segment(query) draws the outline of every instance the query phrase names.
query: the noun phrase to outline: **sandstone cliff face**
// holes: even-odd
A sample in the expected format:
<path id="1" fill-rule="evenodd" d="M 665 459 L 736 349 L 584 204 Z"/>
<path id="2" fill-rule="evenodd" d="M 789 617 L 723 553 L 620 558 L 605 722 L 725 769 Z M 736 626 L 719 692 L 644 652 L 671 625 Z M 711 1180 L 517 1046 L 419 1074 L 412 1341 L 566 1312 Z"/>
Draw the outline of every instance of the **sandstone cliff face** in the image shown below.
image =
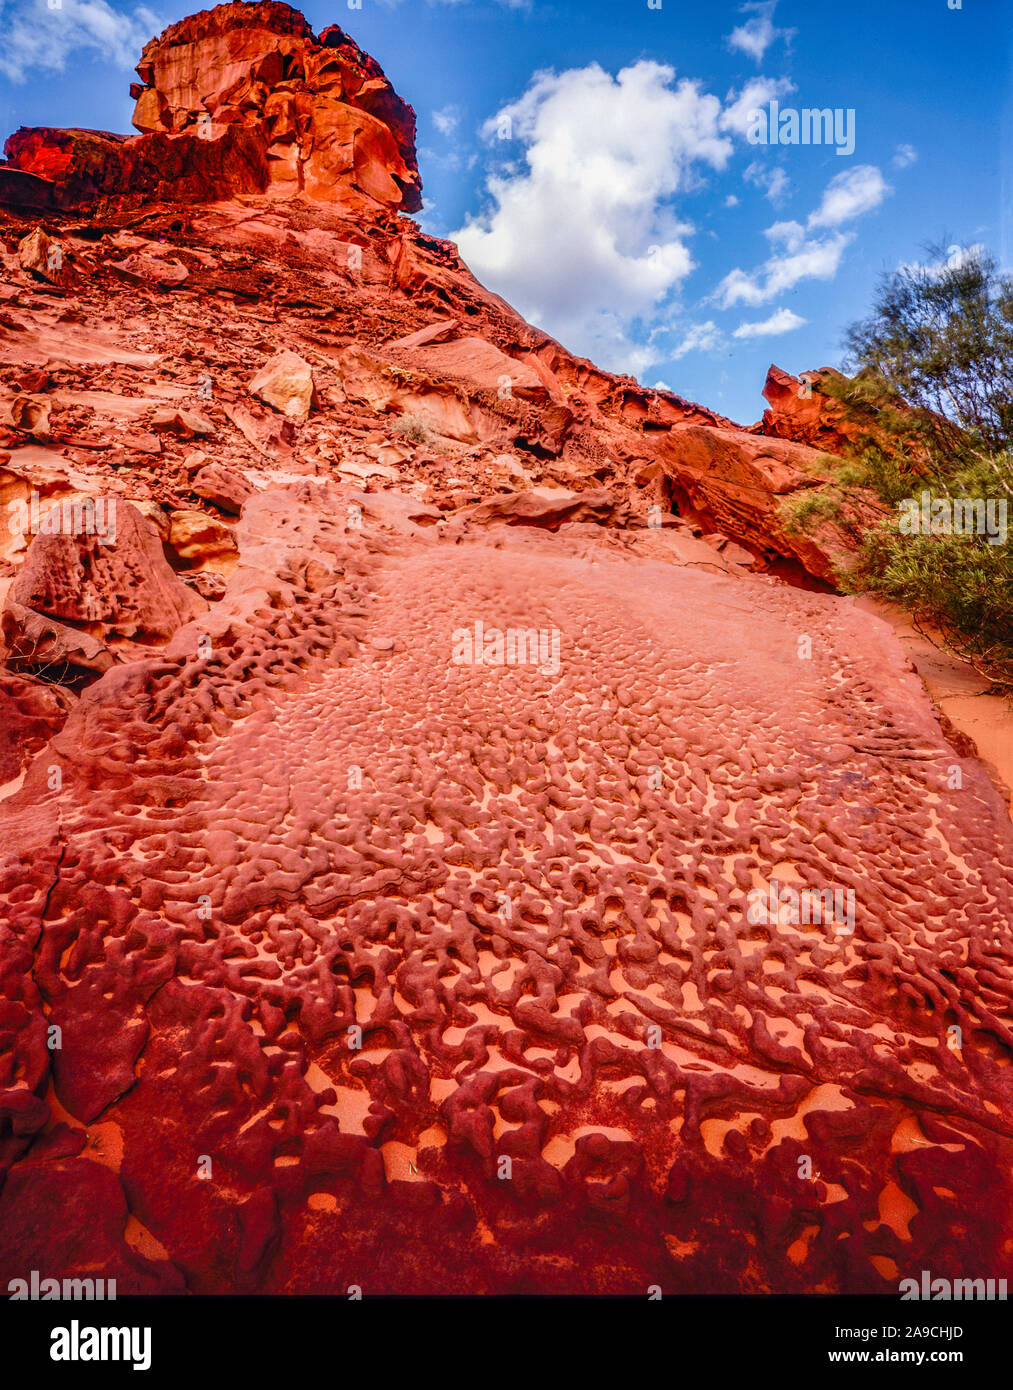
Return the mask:
<path id="1" fill-rule="evenodd" d="M 316 37 L 302 16 L 284 3 L 226 4 L 174 24 L 146 46 L 137 69 L 141 81 L 130 88 L 137 101 L 133 121 L 142 136 L 130 138 L 97 131 L 21 129 L 4 146 L 9 169 L 0 171 L 0 186 L 8 201 L 39 208 L 70 208 L 103 196 L 122 202 L 157 198 L 206 201 L 258 190 L 280 199 L 300 195 L 345 207 L 363 217 L 381 209 L 414 211 L 421 207 L 421 184 L 415 156 L 415 114 L 394 92 L 379 66 L 335 25 Z"/>
<path id="2" fill-rule="evenodd" d="M 38 130 L 12 137 L 19 168 L 0 178 L 0 1048 L 0 1284 L 31 1269 L 117 1278 L 121 1293 L 645 1292 L 894 1292 L 906 1273 L 1003 1275 L 1010 1245 L 1013 835 L 1006 808 L 973 750 L 942 729 L 889 628 L 830 589 L 848 538 L 786 532 L 780 504 L 821 483 L 834 424 L 778 377 L 770 421 L 751 429 L 575 357 L 478 284 L 453 248 L 398 214 L 416 189 L 409 110 L 339 30 L 319 36 L 285 5 L 224 6 L 175 25 L 144 51 L 136 138 Z M 830 921 L 797 912 L 800 895 L 830 893 L 852 907 Z M 249 149 L 252 189 L 232 186 L 227 148 Z M 154 190 L 122 201 L 148 150 Z M 88 188 L 105 190 L 101 210 L 62 215 Z"/>
<path id="3" fill-rule="evenodd" d="M 316 38 L 302 16 L 279 2 L 249 5 L 237 3 L 202 12 L 171 27 L 145 47 L 137 72 L 142 79 L 133 120 L 139 131 L 188 132 L 210 139 L 231 123 L 245 124 L 264 134 L 268 163 L 268 189 L 279 198 L 299 192 L 330 202 L 342 197 L 361 212 L 373 204 L 411 212 L 421 207 L 421 184 L 415 158 L 415 114 L 392 89 L 379 66 L 335 25 Z"/>

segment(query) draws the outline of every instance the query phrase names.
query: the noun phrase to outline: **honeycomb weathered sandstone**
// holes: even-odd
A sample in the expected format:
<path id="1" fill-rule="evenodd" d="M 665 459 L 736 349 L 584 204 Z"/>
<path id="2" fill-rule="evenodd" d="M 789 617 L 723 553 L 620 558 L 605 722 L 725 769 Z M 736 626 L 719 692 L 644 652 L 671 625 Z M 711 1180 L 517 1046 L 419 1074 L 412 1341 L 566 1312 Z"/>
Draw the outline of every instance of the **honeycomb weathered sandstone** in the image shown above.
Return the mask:
<path id="1" fill-rule="evenodd" d="M 14 137 L 23 168 L 0 168 L 0 510 L 13 518 L 0 560 L 0 1286 L 31 1271 L 112 1278 L 127 1293 L 886 1293 L 907 1276 L 1006 1276 L 1012 1251 L 1013 825 L 985 766 L 936 713 L 889 626 L 830 589 L 848 538 L 830 523 L 807 537 L 788 532 L 782 506 L 826 480 L 823 447 L 848 445 L 835 409 L 772 371 L 768 419 L 751 429 L 573 356 L 476 283 L 454 248 L 397 214 L 417 192 L 410 111 L 340 30 L 319 36 L 287 5 L 224 5 L 173 26 L 144 52 L 137 138 L 42 130 Z M 88 498 L 116 502 L 116 535 L 53 533 L 43 516 L 87 516 Z M 238 188 L 222 182 L 229 148 L 247 152 Z M 318 165 L 306 134 L 318 117 L 327 130 Z M 83 191 L 103 205 L 62 217 Z"/>
<path id="2" fill-rule="evenodd" d="M 93 687 L 3 813 L 8 1100 L 32 1077 L 35 1108 L 19 1109 L 11 1158 L 53 1114 L 66 1117 L 17 1162 L 0 1202 L 0 1259 L 60 1264 L 69 1236 L 20 1222 L 52 1184 L 92 1192 L 97 1162 L 118 1173 L 104 1200 L 139 1223 L 103 1266 L 136 1289 L 335 1291 L 643 1291 L 888 1291 L 907 1269 L 994 1269 L 1008 1243 L 1011 824 L 981 769 L 950 750 L 885 626 L 828 597 L 611 555 L 590 541 L 506 527 L 457 542 L 345 527 L 343 497 L 304 489 L 278 501 L 292 520 L 278 575 L 292 584 L 315 553 L 319 579 L 201 657 L 199 622 L 179 633 L 167 659 L 128 666 Z M 854 890 L 855 926 L 751 923 L 747 894 L 772 882 Z M 454 664 L 454 636 L 475 624 L 557 633 L 556 664 Z M 62 1050 L 46 1052 L 46 1028 L 62 1028 Z"/>

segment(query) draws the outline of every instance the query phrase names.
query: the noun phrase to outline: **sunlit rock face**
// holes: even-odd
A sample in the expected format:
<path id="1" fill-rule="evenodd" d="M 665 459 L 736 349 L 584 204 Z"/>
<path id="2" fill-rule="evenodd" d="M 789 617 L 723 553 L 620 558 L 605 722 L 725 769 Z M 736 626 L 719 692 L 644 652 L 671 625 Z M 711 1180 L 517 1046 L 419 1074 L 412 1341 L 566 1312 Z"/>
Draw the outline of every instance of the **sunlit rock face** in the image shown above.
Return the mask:
<path id="1" fill-rule="evenodd" d="M 828 476 L 825 450 L 849 443 L 829 396 L 772 368 L 766 420 L 751 428 L 573 356 L 476 281 L 454 248 L 399 214 L 417 198 L 411 115 L 372 62 L 336 29 L 319 38 L 285 5 L 229 5 L 176 24 L 144 51 L 135 137 L 41 129 L 11 137 L 19 167 L 0 171 L 0 1287 L 31 1272 L 109 1278 L 128 1293 L 885 1293 L 908 1277 L 1007 1277 L 1013 1238 L 1013 832 L 1003 799 L 971 743 L 938 717 L 890 627 L 830 588 L 849 541 L 831 525 L 800 537 L 781 512 Z"/>
<path id="2" fill-rule="evenodd" d="M 102 199 L 135 204 L 146 197 L 208 202 L 257 191 L 279 200 L 299 196 L 339 206 L 360 217 L 421 208 L 421 182 L 415 158 L 415 112 L 396 94 L 377 63 L 335 25 L 316 37 L 301 15 L 286 5 L 233 3 L 175 23 L 146 46 L 137 69 L 141 81 L 130 87 L 137 102 L 132 122 L 142 134 L 134 137 L 81 129 L 21 128 L 5 144 L 6 166 L 0 168 L 0 194 L 6 202 L 44 210 L 70 209 Z"/>
<path id="3" fill-rule="evenodd" d="M 202 12 L 170 27 L 145 47 L 137 70 L 142 82 L 132 123 L 143 132 L 188 133 L 212 139 L 226 126 L 241 123 L 262 132 L 266 143 L 269 191 L 279 197 L 301 192 L 321 201 L 369 202 L 410 212 L 421 207 L 420 182 L 415 156 L 415 114 L 396 94 L 378 65 L 335 25 L 316 37 L 302 16 L 284 3 L 236 4 Z"/>

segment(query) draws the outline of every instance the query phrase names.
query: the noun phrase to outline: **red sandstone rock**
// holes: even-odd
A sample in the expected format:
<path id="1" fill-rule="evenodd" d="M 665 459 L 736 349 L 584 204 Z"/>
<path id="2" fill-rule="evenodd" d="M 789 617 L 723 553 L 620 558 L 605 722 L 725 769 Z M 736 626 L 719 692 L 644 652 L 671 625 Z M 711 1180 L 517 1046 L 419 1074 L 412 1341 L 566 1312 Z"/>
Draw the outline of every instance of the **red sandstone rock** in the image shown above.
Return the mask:
<path id="1" fill-rule="evenodd" d="M 26 236 L 25 206 L 48 208 L 43 233 L 82 250 L 87 272 L 56 295 L 26 272 L 0 314 L 0 368 L 11 392 L 47 402 L 53 437 L 43 446 L 10 425 L 10 457 L 0 456 L 0 510 L 95 492 L 118 498 L 116 545 L 0 529 L 6 586 L 0 710 L 12 727 L 0 788 L 0 1285 L 30 1269 L 117 1277 L 124 1292 L 385 1293 L 895 1292 L 898 1272 L 1005 1274 L 1010 1243 L 1013 831 L 984 767 L 942 729 L 890 629 L 843 600 L 747 572 L 787 557 L 824 579 L 845 559 L 840 535 L 801 542 L 781 527 L 780 504 L 825 479 L 825 439 L 774 438 L 574 357 L 477 284 L 451 245 L 392 218 L 417 191 L 410 111 L 341 30 L 319 36 L 286 6 L 249 5 L 195 15 L 152 42 L 140 67 L 139 138 L 31 131 L 13 138 L 24 168 L 0 171 L 0 226 L 9 247 Z M 854 929 L 747 917 L 748 894 L 778 884 L 854 892 Z M 318 405 L 299 426 L 248 396 L 252 366 L 285 350 L 311 364 Z M 179 294 L 149 276 L 122 277 L 122 263 L 187 267 Z M 86 687 L 79 701 L 10 675 L 15 664 Z M 84 199 L 90 242 L 58 210 Z M 192 503 L 243 509 L 234 526 Z"/>
<path id="2" fill-rule="evenodd" d="M 781 507 L 789 498 L 831 480 L 825 457 L 814 448 L 748 433 L 687 424 L 674 428 L 661 445 L 655 466 L 669 478 L 674 496 L 706 523 L 737 537 L 761 551 L 793 557 L 813 576 L 833 582 L 847 565 L 854 546 L 840 528 L 828 522 L 813 533 L 795 534 L 787 528 Z"/>
<path id="3" fill-rule="evenodd" d="M 192 489 L 200 497 L 210 502 L 224 511 L 239 516 L 244 503 L 254 491 L 250 483 L 243 477 L 219 464 L 207 464 L 196 473 L 192 481 Z"/>
<path id="4" fill-rule="evenodd" d="M 790 375 L 772 364 L 769 369 L 762 393 L 771 406 L 763 414 L 762 431 L 769 435 L 794 441 L 835 454 L 847 453 L 854 441 L 854 428 L 849 429 L 842 404 L 820 391 L 819 382 L 828 369 L 804 373 L 804 380 Z"/>
<path id="5" fill-rule="evenodd" d="M 16 429 L 36 438 L 46 438 L 49 433 L 51 406 L 49 400 L 23 395 L 19 395 L 4 403 L 7 422 Z"/>
<path id="6" fill-rule="evenodd" d="M 0 669 L 0 784 L 16 778 L 30 757 L 41 749 L 63 725 L 73 704 L 72 698 L 58 687 Z"/>
<path id="7" fill-rule="evenodd" d="M 110 265 L 110 270 L 121 278 L 135 284 L 153 284 L 173 288 L 188 279 L 189 271 L 178 261 L 133 255 Z"/>
<path id="8" fill-rule="evenodd" d="M 112 667 L 115 659 L 105 644 L 93 636 L 22 605 L 8 595 L 0 615 L 0 631 L 6 651 L 5 658 L 15 672 L 36 671 L 53 681 L 78 681 L 83 673 L 102 675 Z"/>
<path id="9" fill-rule="evenodd" d="M 149 422 L 153 430 L 163 431 L 184 439 L 191 439 L 214 433 L 214 426 L 198 413 L 178 409 L 162 408 L 155 411 Z"/>
<path id="10" fill-rule="evenodd" d="M 236 547 L 230 529 L 218 519 L 198 510 L 182 509 L 171 513 L 169 543 L 178 556 L 192 564 L 197 563 L 219 569 L 224 566 L 231 569 L 236 553 Z"/>
<path id="11" fill-rule="evenodd" d="M 177 580 L 164 557 L 154 531 L 129 503 L 119 502 L 111 513 L 109 499 L 101 499 L 104 509 L 100 525 L 95 505 L 96 523 L 90 526 L 87 516 L 70 514 L 72 526 L 61 533 L 35 535 L 7 597 L 6 607 L 17 605 L 47 618 L 75 625 L 80 631 L 100 640 L 163 641 L 205 609 L 203 603 Z"/>
<path id="12" fill-rule="evenodd" d="M 18 207 L 65 211 L 94 203 L 96 198 L 127 207 L 162 198 L 189 201 L 210 200 L 263 190 L 268 178 L 264 138 L 256 128 L 238 125 L 212 132 L 210 140 L 188 134 L 173 136 L 160 133 L 131 137 L 96 131 L 21 128 L 7 140 L 4 149 L 7 165 L 0 165 L 0 199 Z"/>
<path id="13" fill-rule="evenodd" d="M 536 526 L 555 531 L 563 522 L 599 521 L 615 521 L 622 518 L 626 511 L 615 495 L 604 490 L 592 490 L 578 493 L 556 492 L 549 493 L 525 492 L 496 495 L 461 513 L 471 523 L 502 521 L 515 526 Z"/>
<path id="14" fill-rule="evenodd" d="M 559 454 L 574 417 L 557 383 L 550 387 L 540 373 L 480 338 L 471 337 L 434 345 L 408 348 L 392 345 L 380 351 L 354 343 L 341 354 L 339 365 L 343 390 L 349 399 L 367 403 L 374 411 L 409 417 L 424 431 L 467 443 L 500 439 L 536 445 L 547 453 Z"/>
<path id="15" fill-rule="evenodd" d="M 314 383 L 311 367 L 307 361 L 291 350 L 284 350 L 271 358 L 249 383 L 249 391 L 290 419 L 303 420 L 308 418 L 314 397 Z"/>
<path id="16" fill-rule="evenodd" d="M 388 344 L 389 347 L 410 349 L 451 340 L 459 335 L 458 321 L 454 319 L 439 320 Z"/>
<path id="17" fill-rule="evenodd" d="M 981 1050 L 987 1085 L 955 1062 L 940 1033 L 904 1048 L 895 1040 L 904 1020 L 923 1020 L 942 968 L 962 972 L 966 994 L 950 999 L 968 1039 L 1003 1027 L 983 989 L 1003 996 L 1011 981 L 998 955 L 966 958 L 966 941 L 1004 932 L 1010 823 L 974 762 L 963 760 L 966 802 L 944 794 L 951 751 L 887 630 L 834 599 L 600 553 L 590 564 L 576 541 L 523 527 L 445 545 L 348 526 L 342 491 L 304 485 L 256 499 L 240 540 L 263 578 L 237 570 L 232 611 L 213 615 L 213 660 L 200 660 L 181 631 L 169 661 L 125 668 L 91 691 L 53 746 L 66 780 L 61 816 L 69 869 L 53 875 L 46 825 L 10 826 L 16 925 L 56 939 L 71 912 L 87 969 L 62 979 L 55 948 L 38 952 L 35 974 L 66 1040 L 55 1074 L 56 1096 L 78 1125 L 103 1110 L 123 1138 L 119 1176 L 136 1217 L 161 1243 L 191 1290 L 338 1291 L 356 1270 L 376 1290 L 436 1291 L 452 1277 L 474 1290 L 620 1291 L 650 1270 L 669 1293 L 739 1288 L 887 1290 L 880 1249 L 917 1260 L 946 1228 L 954 1259 L 993 1269 L 1009 1230 L 993 1207 L 994 1237 L 966 1220 L 966 1194 L 1000 1184 L 1011 1139 L 997 1127 L 994 1096 L 1008 1104 L 1001 1064 Z M 852 936 L 790 926 L 748 928 L 742 910 L 750 885 L 790 874 L 802 881 L 854 883 L 860 914 Z M 558 672 L 450 662 L 451 640 L 481 615 L 492 625 L 558 628 L 564 655 Z M 0 1241 L 0 1269 L 25 1256 L 31 1195 L 23 1166 Z M 879 1199 L 890 1183 L 910 1191 L 916 1211 L 902 1249 Z M 816 1228 L 805 1260 L 789 1259 L 798 1207 Z M 798 1186 L 800 1153 L 845 1195 Z M 170 768 L 175 811 L 171 846 L 156 810 Z M 83 1159 L 34 1160 L 44 1173 L 81 1174 Z M 417 1176 L 433 1193 L 426 1223 L 413 1219 Z M 954 855 L 941 858 L 920 839 L 931 819 Z M 766 1235 L 742 1257 L 727 1223 Z M 797 661 L 797 633 L 820 634 L 813 662 Z M 517 736 L 496 740 L 506 690 Z M 105 848 L 95 831 L 113 822 L 128 841 Z M 534 1228 L 550 1262 L 530 1259 L 525 1233 Z M 212 1153 L 212 1181 L 194 1181 L 199 1156 Z M 362 1057 L 345 1042 L 354 1026 L 365 1029 Z M 429 791 L 403 758 L 403 749 L 427 769 Z M 496 1173 L 511 1158 L 509 1193 Z M 398 884 L 412 906 L 382 894 Z"/>
<path id="18" fill-rule="evenodd" d="M 844 455 L 859 453 L 870 444 L 877 445 L 891 455 L 906 455 L 916 467 L 924 456 L 924 447 L 920 442 L 900 439 L 895 425 L 882 419 L 880 410 L 874 404 L 863 407 L 847 406 L 825 390 L 828 383 L 844 384 L 847 379 L 834 369 L 824 368 L 803 373 L 798 379 L 771 364 L 762 393 L 770 405 L 756 430 L 761 433 L 802 443 L 833 454 Z M 951 431 L 955 428 L 932 411 L 916 411 L 899 402 L 893 402 L 892 411 L 903 420 L 929 422 L 944 430 Z"/>
<path id="19" fill-rule="evenodd" d="M 18 244 L 18 259 L 23 268 L 54 284 L 63 284 L 69 281 L 71 274 L 69 264 L 65 262 L 64 250 L 60 243 L 46 235 L 41 228 L 37 228 Z"/>
<path id="20" fill-rule="evenodd" d="M 316 38 L 301 15 L 282 3 L 223 5 L 174 24 L 146 46 L 137 70 L 145 85 L 138 98 L 133 121 L 140 131 L 194 134 L 207 138 L 232 125 L 248 126 L 265 142 L 269 189 L 280 197 L 301 193 L 326 202 L 340 201 L 356 211 L 385 206 L 411 212 L 422 206 L 414 146 L 415 114 L 393 91 L 376 62 L 363 52 L 335 25 Z"/>

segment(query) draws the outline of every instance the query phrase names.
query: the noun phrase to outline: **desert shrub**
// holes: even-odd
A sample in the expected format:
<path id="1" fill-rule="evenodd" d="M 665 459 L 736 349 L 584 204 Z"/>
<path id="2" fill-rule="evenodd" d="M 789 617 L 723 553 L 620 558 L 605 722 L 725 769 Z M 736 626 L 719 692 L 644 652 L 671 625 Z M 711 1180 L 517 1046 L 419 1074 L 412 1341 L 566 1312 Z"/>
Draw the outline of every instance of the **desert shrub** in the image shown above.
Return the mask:
<path id="1" fill-rule="evenodd" d="M 430 423 L 424 416 L 410 412 L 406 412 L 399 416 L 393 428 L 393 432 L 417 444 L 430 444 L 437 436 Z"/>
<path id="2" fill-rule="evenodd" d="M 823 522 L 832 521 L 841 524 L 847 516 L 847 500 L 845 490 L 833 484 L 826 484 L 801 490 L 784 499 L 779 505 L 779 516 L 785 530 L 790 533 L 803 534 L 817 527 Z"/>
<path id="3" fill-rule="evenodd" d="M 847 332 L 851 377 L 824 376 L 819 389 L 841 403 L 856 433 L 857 446 L 833 467 L 834 483 L 794 503 L 785 524 L 807 529 L 830 518 L 853 530 L 854 510 L 847 504 L 854 488 L 873 493 L 885 507 L 882 518 L 860 528 L 854 565 L 839 580 L 845 591 L 873 593 L 904 606 L 924 634 L 963 657 L 995 685 L 1013 692 L 1013 542 L 1008 525 L 1013 519 L 1013 281 L 999 277 L 995 262 L 977 248 L 954 250 L 944 259 L 938 248 L 929 248 L 929 264 L 903 267 L 881 281 L 870 317 Z M 959 522 L 965 498 L 974 514 L 974 526 Z"/>
<path id="4" fill-rule="evenodd" d="M 871 592 L 898 603 L 910 613 L 919 631 L 961 656 L 994 685 L 1013 691 L 1013 542 L 1008 525 L 1013 521 L 1013 457 L 984 455 L 954 471 L 932 473 L 906 498 L 892 497 L 890 488 L 881 490 L 895 506 L 889 520 L 865 529 L 854 568 L 840 580 L 847 592 Z M 946 530 L 945 514 L 941 530 L 936 531 L 932 514 L 937 503 L 959 506 L 965 498 L 973 503 L 986 527 L 969 531 Z M 916 510 L 930 525 L 912 531 L 909 517 Z"/>

